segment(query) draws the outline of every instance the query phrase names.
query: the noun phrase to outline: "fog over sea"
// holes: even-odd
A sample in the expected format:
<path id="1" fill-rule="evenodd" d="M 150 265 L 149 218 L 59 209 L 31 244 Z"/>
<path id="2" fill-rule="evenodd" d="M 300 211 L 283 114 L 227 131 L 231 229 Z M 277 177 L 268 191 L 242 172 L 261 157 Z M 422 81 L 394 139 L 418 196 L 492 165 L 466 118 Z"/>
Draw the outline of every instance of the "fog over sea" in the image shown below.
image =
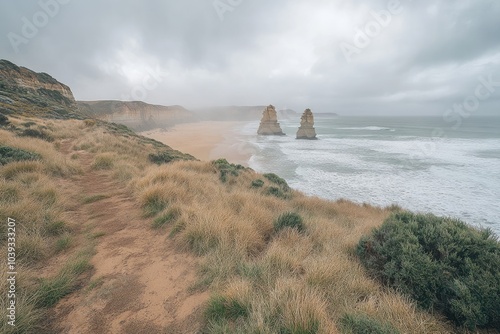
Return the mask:
<path id="1" fill-rule="evenodd" d="M 280 120 L 281 127 L 288 136 L 280 137 L 256 136 L 258 122 L 247 124 L 242 130 L 242 139 L 253 154 L 249 164 L 255 170 L 261 172 L 273 172 L 285 178 L 292 187 L 305 193 L 333 200 L 341 198 L 383 206 L 397 204 L 412 211 L 429 212 L 439 215 L 452 216 L 477 226 L 488 227 L 500 236 L 500 117 L 472 117 L 465 119 L 458 127 L 437 117 L 315 117 L 315 126 L 319 141 L 295 140 L 299 120 Z"/>

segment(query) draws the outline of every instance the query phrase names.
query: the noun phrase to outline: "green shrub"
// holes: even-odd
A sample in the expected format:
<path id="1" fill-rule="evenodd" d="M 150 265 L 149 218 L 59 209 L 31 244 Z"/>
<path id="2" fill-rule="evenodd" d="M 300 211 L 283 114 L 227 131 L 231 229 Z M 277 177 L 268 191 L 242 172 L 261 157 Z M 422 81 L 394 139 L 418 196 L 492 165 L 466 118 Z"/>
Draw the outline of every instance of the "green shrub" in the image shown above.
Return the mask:
<path id="1" fill-rule="evenodd" d="M 21 125 L 28 128 L 32 126 L 36 125 L 36 123 L 31 121 L 26 122 L 22 123 L 21 124 Z"/>
<path id="2" fill-rule="evenodd" d="M 290 188 L 285 180 L 277 175 L 273 173 L 269 173 L 262 175 L 266 178 L 271 182 L 278 185 L 285 191 L 291 190 L 290 189 Z"/>
<path id="3" fill-rule="evenodd" d="M 22 136 L 36 138 L 51 142 L 53 141 L 53 137 L 51 135 L 44 131 L 35 129 L 28 128 L 28 129 L 23 130 L 20 135 Z"/>
<path id="4" fill-rule="evenodd" d="M 350 334 L 399 334 L 399 331 L 394 328 L 389 324 L 380 322 L 365 315 L 355 314 L 346 314 L 339 320 L 343 330 L 343 333 Z"/>
<path id="5" fill-rule="evenodd" d="M 10 123 L 9 118 L 4 115 L 0 113 L 0 125 L 4 126 L 9 124 Z"/>
<path id="6" fill-rule="evenodd" d="M 171 162 L 175 160 L 175 156 L 170 152 L 168 151 L 164 151 L 162 152 L 148 154 L 150 155 L 148 157 L 150 162 L 154 163 L 159 165 L 164 164 Z"/>
<path id="7" fill-rule="evenodd" d="M 261 179 L 257 179 L 252 181 L 251 186 L 254 188 L 260 188 L 264 185 L 264 181 L 260 180 Z"/>
<path id="8" fill-rule="evenodd" d="M 472 329 L 483 327 L 500 329 L 500 243 L 490 230 L 478 230 L 458 220 L 407 212 L 398 212 L 388 218 L 381 227 L 373 231 L 371 235 L 361 239 L 357 248 L 357 252 L 364 266 L 384 283 L 401 291 L 410 296 L 424 309 L 439 311 L 457 324 Z"/>
<path id="9" fill-rule="evenodd" d="M 274 196 L 278 198 L 284 199 L 288 199 L 291 197 L 290 194 L 289 194 L 285 192 L 281 189 L 277 187 L 271 187 L 273 186 L 266 188 L 265 194 L 268 195 Z"/>
<path id="10" fill-rule="evenodd" d="M 285 228 L 290 228 L 295 229 L 301 232 L 305 231 L 305 225 L 303 224 L 303 220 L 301 216 L 298 214 L 294 212 L 286 212 L 288 213 L 281 214 L 278 218 L 274 223 L 274 230 L 277 232 Z"/>
<path id="11" fill-rule="evenodd" d="M 12 162 L 19 161 L 38 160 L 41 158 L 38 154 L 20 149 L 7 146 L 0 146 L 0 165 L 4 165 Z"/>
<path id="12" fill-rule="evenodd" d="M 220 179 L 223 183 L 227 182 L 228 178 L 228 176 L 239 176 L 239 171 L 247 169 L 243 166 L 238 164 L 238 165 L 233 164 L 229 163 L 226 159 L 219 159 L 212 162 L 212 164 L 219 170 L 220 174 Z"/>

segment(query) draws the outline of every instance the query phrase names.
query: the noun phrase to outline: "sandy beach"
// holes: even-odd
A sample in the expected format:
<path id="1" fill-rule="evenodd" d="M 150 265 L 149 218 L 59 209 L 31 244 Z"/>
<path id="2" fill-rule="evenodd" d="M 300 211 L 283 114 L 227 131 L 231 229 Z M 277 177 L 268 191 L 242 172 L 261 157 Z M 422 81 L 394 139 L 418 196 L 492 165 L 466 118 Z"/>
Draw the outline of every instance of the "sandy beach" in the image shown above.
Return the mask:
<path id="1" fill-rule="evenodd" d="M 220 158 L 225 158 L 229 161 L 247 166 L 252 153 L 241 139 L 238 138 L 238 131 L 247 123 L 243 122 L 221 121 L 205 121 L 201 122 L 180 124 L 168 129 L 158 129 L 142 132 L 141 135 L 157 140 L 179 151 L 190 154 L 203 161 L 208 161 Z"/>

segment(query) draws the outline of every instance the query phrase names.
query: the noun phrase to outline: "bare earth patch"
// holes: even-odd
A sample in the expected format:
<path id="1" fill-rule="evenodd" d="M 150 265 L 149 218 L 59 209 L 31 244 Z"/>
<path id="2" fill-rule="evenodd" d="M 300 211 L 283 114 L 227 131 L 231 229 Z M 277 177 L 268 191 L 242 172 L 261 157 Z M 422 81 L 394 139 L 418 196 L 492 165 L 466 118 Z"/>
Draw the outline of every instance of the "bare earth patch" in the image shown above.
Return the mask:
<path id="1" fill-rule="evenodd" d="M 91 171 L 91 157 L 81 158 L 86 171 L 72 186 L 76 185 L 84 196 L 91 196 L 105 193 L 110 196 L 99 201 L 75 207 L 72 217 L 81 224 L 82 230 L 92 231 L 94 235 L 98 235 L 96 253 L 91 260 L 94 270 L 87 286 L 63 299 L 55 308 L 51 318 L 55 321 L 54 328 L 60 333 L 188 333 L 196 333 L 201 325 L 201 306 L 208 298 L 208 293 L 190 292 L 189 288 L 195 283 L 197 263 L 195 257 L 176 249 L 166 234 L 150 229 L 151 221 L 143 218 L 140 208 L 122 186 L 113 181 L 108 171 Z"/>

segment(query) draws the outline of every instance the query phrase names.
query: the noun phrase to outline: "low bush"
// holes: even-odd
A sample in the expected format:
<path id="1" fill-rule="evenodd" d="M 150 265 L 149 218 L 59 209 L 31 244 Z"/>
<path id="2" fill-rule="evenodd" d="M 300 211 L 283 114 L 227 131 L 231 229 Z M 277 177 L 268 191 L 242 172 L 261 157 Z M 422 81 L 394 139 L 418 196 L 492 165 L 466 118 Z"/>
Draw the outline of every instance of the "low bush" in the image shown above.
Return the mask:
<path id="1" fill-rule="evenodd" d="M 25 137 L 29 137 L 36 138 L 51 142 L 53 141 L 53 137 L 51 135 L 44 131 L 35 129 L 28 128 L 28 129 L 23 130 L 20 135 Z"/>
<path id="2" fill-rule="evenodd" d="M 303 220 L 301 216 L 298 214 L 294 212 L 286 212 L 288 213 L 281 214 L 274 223 L 274 230 L 277 232 L 285 228 L 290 228 L 295 229 L 301 232 L 305 231 L 305 225 L 303 224 Z"/>
<path id="3" fill-rule="evenodd" d="M 254 188 L 260 188 L 264 185 L 264 181 L 260 180 L 261 179 L 257 179 L 252 181 L 251 186 Z"/>
<path id="4" fill-rule="evenodd" d="M 278 185 L 285 191 L 291 190 L 290 189 L 290 188 L 285 180 L 277 175 L 273 173 L 269 173 L 262 175 L 266 178 L 271 182 Z"/>
<path id="5" fill-rule="evenodd" d="M 233 164 L 229 163 L 226 159 L 219 159 L 212 162 L 212 163 L 217 169 L 220 173 L 220 179 L 223 183 L 227 182 L 228 178 L 228 176 L 239 176 L 239 171 L 247 169 L 243 166 L 238 164 L 238 165 Z"/>
<path id="6" fill-rule="evenodd" d="M 161 152 L 148 154 L 150 155 L 148 157 L 150 162 L 154 163 L 159 165 L 169 163 L 175 160 L 175 156 L 170 152 L 168 151 L 165 151 Z"/>
<path id="7" fill-rule="evenodd" d="M 20 149 L 7 146 L 0 146 L 0 165 L 4 165 L 11 162 L 20 161 L 38 160 L 41 158 L 38 154 Z"/>
<path id="8" fill-rule="evenodd" d="M 289 194 L 278 187 L 276 187 L 270 186 L 272 187 L 268 187 L 265 192 L 266 195 L 274 196 L 281 199 L 288 199 L 290 198 L 290 194 Z"/>
<path id="9" fill-rule="evenodd" d="M 423 309 L 440 311 L 456 324 L 471 329 L 482 327 L 500 329 L 500 243 L 491 231 L 473 228 L 458 220 L 439 217 L 429 214 L 415 214 L 408 212 L 398 212 L 388 218 L 380 228 L 374 230 L 370 236 L 363 237 L 358 244 L 357 251 L 361 261 L 368 271 L 388 285 L 395 288 L 412 297 Z"/>
<path id="10" fill-rule="evenodd" d="M 4 115 L 0 113 L 0 125 L 4 126 L 9 124 L 10 123 L 9 118 Z"/>
<path id="11" fill-rule="evenodd" d="M 339 320 L 343 330 L 343 333 L 350 334 L 399 334 L 399 331 L 394 328 L 389 324 L 380 322 L 365 315 L 355 314 L 346 314 Z"/>

